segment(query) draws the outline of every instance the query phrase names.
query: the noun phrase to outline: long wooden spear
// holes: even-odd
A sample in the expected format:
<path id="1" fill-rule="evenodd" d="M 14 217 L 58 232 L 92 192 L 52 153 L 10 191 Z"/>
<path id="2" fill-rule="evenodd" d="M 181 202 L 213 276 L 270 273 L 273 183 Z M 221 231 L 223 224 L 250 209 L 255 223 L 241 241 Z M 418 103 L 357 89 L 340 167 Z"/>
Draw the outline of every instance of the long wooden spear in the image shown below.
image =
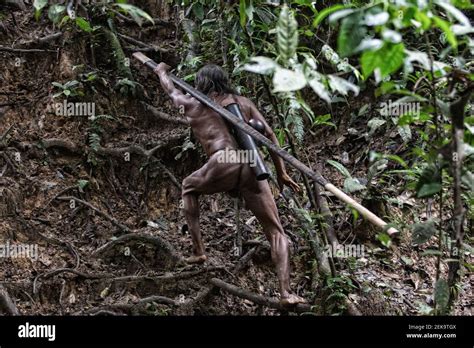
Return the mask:
<path id="1" fill-rule="evenodd" d="M 361 214 L 365 218 L 372 223 L 382 229 L 387 229 L 387 223 L 339 189 L 329 182 L 320 174 L 314 171 L 291 155 L 273 143 L 266 137 L 244 122 L 240 120 L 230 112 L 221 106 L 215 103 L 205 95 L 169 72 L 170 79 L 179 87 L 191 95 L 203 104 L 210 108 L 236 127 L 248 134 L 269 148 L 273 152 L 285 160 L 289 164 L 303 173 L 322 186 L 328 191 L 334 194 L 338 199 L 351 206 Z M 140 52 L 136 52 L 132 56 L 153 70 L 158 64 L 151 59 Z M 399 232 L 394 227 L 389 227 L 386 232 L 391 235 Z"/>

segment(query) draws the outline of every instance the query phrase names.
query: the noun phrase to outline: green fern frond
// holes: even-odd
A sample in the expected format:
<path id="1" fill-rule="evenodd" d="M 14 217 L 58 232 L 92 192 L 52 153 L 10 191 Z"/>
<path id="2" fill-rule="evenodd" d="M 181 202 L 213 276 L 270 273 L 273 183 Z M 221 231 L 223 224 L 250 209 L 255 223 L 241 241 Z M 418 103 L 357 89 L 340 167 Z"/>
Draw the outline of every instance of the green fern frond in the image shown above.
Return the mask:
<path id="1" fill-rule="evenodd" d="M 297 32 L 298 25 L 293 12 L 285 5 L 282 9 L 279 18 L 276 29 L 277 35 L 277 40 L 279 56 L 280 60 L 283 65 L 288 66 L 289 60 L 295 56 L 297 48 L 298 42 L 298 30 Z"/>

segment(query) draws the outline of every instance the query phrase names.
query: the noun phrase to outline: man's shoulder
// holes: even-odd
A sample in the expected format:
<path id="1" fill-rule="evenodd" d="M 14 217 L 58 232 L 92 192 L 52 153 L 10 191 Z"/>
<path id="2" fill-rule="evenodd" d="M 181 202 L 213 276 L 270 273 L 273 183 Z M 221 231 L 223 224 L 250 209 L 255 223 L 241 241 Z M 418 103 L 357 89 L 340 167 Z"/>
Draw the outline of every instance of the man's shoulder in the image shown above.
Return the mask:
<path id="1" fill-rule="evenodd" d="M 235 95 L 235 97 L 239 103 L 241 105 L 245 106 L 249 106 L 253 104 L 253 102 L 248 98 L 244 96 L 240 95 Z"/>

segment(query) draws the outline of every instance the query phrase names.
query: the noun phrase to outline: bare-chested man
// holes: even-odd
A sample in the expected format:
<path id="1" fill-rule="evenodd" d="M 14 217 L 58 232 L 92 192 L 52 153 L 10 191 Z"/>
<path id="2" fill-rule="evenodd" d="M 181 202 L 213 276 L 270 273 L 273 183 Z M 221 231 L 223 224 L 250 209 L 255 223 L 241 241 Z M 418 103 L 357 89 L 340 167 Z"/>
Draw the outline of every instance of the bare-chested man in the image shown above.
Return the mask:
<path id="1" fill-rule="evenodd" d="M 218 159 L 220 151 L 240 149 L 224 119 L 214 111 L 203 105 L 199 101 L 176 88 L 167 73 L 170 67 L 161 62 L 154 71 L 160 78 L 161 85 L 177 107 L 184 108 L 185 115 L 191 126 L 194 134 L 203 147 L 209 159 L 204 166 L 184 179 L 182 196 L 184 205 L 184 212 L 193 243 L 193 255 L 186 260 L 190 263 L 202 263 L 207 259 L 199 225 L 199 210 L 198 197 L 203 194 L 209 194 L 239 190 L 245 201 L 246 207 L 252 211 L 262 225 L 265 234 L 270 243 L 272 259 L 275 264 L 280 287 L 281 302 L 285 304 L 294 304 L 304 302 L 304 300 L 290 291 L 289 243 L 279 219 L 277 208 L 267 181 L 257 181 L 254 173 L 249 164 L 235 163 L 222 163 Z M 197 89 L 219 104 L 224 107 L 232 103 L 238 103 L 247 122 L 251 119 L 259 121 L 265 126 L 264 135 L 278 145 L 276 136 L 252 101 L 244 97 L 236 95 L 230 84 L 226 72 L 221 68 L 215 65 L 208 65 L 199 70 L 196 77 L 195 85 Z M 281 190 L 285 184 L 295 190 L 299 190 L 298 186 L 287 174 L 283 160 L 275 154 L 270 152 L 276 168 L 278 182 Z"/>

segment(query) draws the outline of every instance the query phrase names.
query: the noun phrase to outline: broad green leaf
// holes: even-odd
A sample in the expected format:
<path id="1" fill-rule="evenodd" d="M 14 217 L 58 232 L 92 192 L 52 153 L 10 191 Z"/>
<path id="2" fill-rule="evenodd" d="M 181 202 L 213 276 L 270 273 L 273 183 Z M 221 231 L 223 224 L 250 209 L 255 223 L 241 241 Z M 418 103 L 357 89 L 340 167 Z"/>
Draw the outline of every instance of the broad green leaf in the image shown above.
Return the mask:
<path id="1" fill-rule="evenodd" d="M 378 39 L 363 39 L 360 44 L 356 47 L 354 52 L 356 53 L 364 51 L 373 51 L 378 50 L 382 48 L 384 43 L 382 40 Z"/>
<path id="2" fill-rule="evenodd" d="M 468 27 L 472 27 L 469 19 L 458 9 L 454 6 L 448 2 L 441 0 L 436 0 L 435 3 L 441 7 L 442 7 L 457 20 L 464 26 Z"/>
<path id="3" fill-rule="evenodd" d="M 337 43 L 340 56 L 345 57 L 351 56 L 355 51 L 362 41 L 366 36 L 367 32 L 367 28 L 363 25 L 361 23 L 363 19 L 363 12 L 356 12 L 345 18 L 342 21 Z"/>
<path id="4" fill-rule="evenodd" d="M 378 239 L 382 244 L 384 246 L 387 248 L 389 248 L 390 247 L 392 242 L 390 236 L 387 234 L 383 232 L 376 234 L 377 241 Z"/>
<path id="5" fill-rule="evenodd" d="M 244 65 L 243 69 L 247 71 L 259 74 L 269 74 L 273 72 L 278 66 L 278 64 L 271 59 L 266 57 L 260 56 L 256 56 L 258 57 L 253 57 L 250 59 L 250 63 Z"/>
<path id="6" fill-rule="evenodd" d="M 329 45 L 326 44 L 322 47 L 321 51 L 326 60 L 330 62 L 330 63 L 334 65 L 338 64 L 341 60 L 341 59 L 339 56 Z"/>
<path id="7" fill-rule="evenodd" d="M 34 10 L 40 11 L 48 4 L 48 0 L 34 0 L 33 5 L 33 7 L 36 9 Z"/>
<path id="8" fill-rule="evenodd" d="M 321 125 L 325 125 L 333 127 L 336 127 L 334 123 L 328 121 L 332 120 L 331 119 L 331 115 L 330 114 L 326 114 L 324 115 L 320 115 L 315 118 L 312 124 L 312 127 Z"/>
<path id="9" fill-rule="evenodd" d="M 452 31 L 449 23 L 436 16 L 433 16 L 433 21 L 435 22 L 436 26 L 440 28 L 444 33 L 448 42 L 449 42 L 454 49 L 457 49 L 457 41 L 456 37 Z"/>
<path id="10" fill-rule="evenodd" d="M 404 57 L 405 55 L 403 43 L 393 44 L 386 43 L 382 48 L 376 51 L 368 51 L 364 52 L 361 58 L 362 71 L 366 80 L 376 69 L 380 69 L 381 79 L 397 71 L 403 64 Z"/>
<path id="11" fill-rule="evenodd" d="M 274 92 L 287 92 L 299 90 L 306 86 L 306 79 L 303 73 L 286 69 L 281 68 L 277 68 L 275 73 L 273 77 Z"/>
<path id="12" fill-rule="evenodd" d="M 470 26 L 460 25 L 456 24 L 451 26 L 451 29 L 454 34 L 459 36 L 464 35 L 471 34 L 469 33 L 474 33 L 474 27 Z"/>
<path id="13" fill-rule="evenodd" d="M 418 198 L 425 198 L 433 195 L 441 191 L 442 186 L 441 185 L 441 176 L 440 171 L 436 165 L 430 164 L 425 167 L 422 172 L 419 178 L 415 188 Z"/>
<path id="14" fill-rule="evenodd" d="M 369 184 L 372 180 L 374 178 L 381 173 L 387 168 L 388 160 L 383 158 L 379 160 L 378 160 L 371 165 L 368 170 L 367 175 L 367 180 Z"/>
<path id="15" fill-rule="evenodd" d="M 134 5 L 122 3 L 117 3 L 116 5 L 131 15 L 134 20 L 141 26 L 142 22 L 141 18 L 144 18 L 154 24 L 153 18 L 147 13 Z"/>
<path id="16" fill-rule="evenodd" d="M 387 158 L 399 164 L 404 168 L 407 168 L 408 166 L 408 164 L 400 157 L 396 155 L 386 155 Z"/>
<path id="17" fill-rule="evenodd" d="M 386 12 L 382 12 L 375 14 L 367 13 L 365 17 L 364 22 L 367 26 L 376 26 L 383 25 L 388 21 L 390 17 L 388 13 Z"/>
<path id="18" fill-rule="evenodd" d="M 34 0 L 33 5 L 33 6 L 35 10 L 35 20 L 38 20 L 40 16 L 41 12 L 42 9 L 48 4 L 48 0 Z"/>
<path id="19" fill-rule="evenodd" d="M 381 119 L 376 118 L 372 118 L 374 119 L 369 120 L 367 124 L 367 125 L 369 129 L 369 135 L 370 135 L 374 134 L 376 130 L 386 123 L 386 121 Z"/>
<path id="20" fill-rule="evenodd" d="M 424 12 L 420 11 L 417 11 L 415 15 L 415 19 L 422 24 L 421 25 L 421 26 L 423 30 L 427 30 L 430 28 L 431 22 L 431 18 L 427 16 Z"/>
<path id="21" fill-rule="evenodd" d="M 352 71 L 358 80 L 362 77 L 360 73 L 355 67 L 348 63 L 348 58 L 342 59 L 339 56 L 329 45 L 325 44 L 321 49 L 324 58 L 330 62 L 331 64 L 335 65 L 338 71 L 340 71 L 347 72 Z"/>
<path id="22" fill-rule="evenodd" d="M 247 17 L 245 9 L 246 7 L 246 0 L 240 0 L 239 7 L 240 24 L 242 28 L 245 28 L 247 21 Z"/>
<path id="23" fill-rule="evenodd" d="M 442 187 L 441 183 L 434 182 L 432 183 L 428 183 L 421 186 L 420 190 L 418 190 L 417 195 L 418 198 L 427 198 L 432 196 L 440 192 Z"/>
<path id="24" fill-rule="evenodd" d="M 92 28 L 89 23 L 88 21 L 81 17 L 77 17 L 76 20 L 76 25 L 82 30 L 86 32 L 92 32 Z"/>
<path id="25" fill-rule="evenodd" d="M 62 5 L 54 4 L 56 5 L 51 5 L 48 10 L 48 18 L 54 23 L 58 23 L 61 18 L 62 13 L 65 11 L 66 7 Z"/>
<path id="26" fill-rule="evenodd" d="M 396 31 L 395 31 L 387 29 L 382 32 L 382 36 L 385 41 L 396 44 L 400 43 L 402 41 L 402 37 L 401 34 Z"/>
<path id="27" fill-rule="evenodd" d="M 328 20 L 329 20 L 330 23 L 333 23 L 343 18 L 348 16 L 357 11 L 354 9 L 344 9 L 339 11 L 338 11 L 330 15 Z"/>
<path id="28" fill-rule="evenodd" d="M 85 188 L 89 183 L 89 181 L 87 180 L 78 180 L 78 186 L 81 190 Z"/>
<path id="29" fill-rule="evenodd" d="M 332 160 L 327 160 L 327 163 L 331 165 L 336 168 L 339 172 L 347 178 L 351 178 L 351 176 L 350 172 L 346 169 L 344 165 L 336 161 Z"/>
<path id="30" fill-rule="evenodd" d="M 248 0 L 248 4 L 245 9 L 247 17 L 249 22 L 251 22 L 253 21 L 254 11 L 255 9 L 253 5 L 253 0 Z"/>
<path id="31" fill-rule="evenodd" d="M 310 86 L 319 97 L 328 103 L 332 102 L 331 101 L 331 97 L 325 85 L 321 82 L 319 78 L 314 78 L 310 80 L 309 79 L 308 83 Z"/>
<path id="32" fill-rule="evenodd" d="M 350 5 L 337 4 L 325 9 L 318 13 L 316 17 L 313 22 L 313 26 L 316 27 L 322 22 L 325 18 L 333 13 L 343 9 L 347 9 Z"/>
<path id="33" fill-rule="evenodd" d="M 356 97 L 359 93 L 359 87 L 355 85 L 344 79 L 334 75 L 328 75 L 329 81 L 329 83 L 333 91 L 336 91 L 340 93 L 345 96 L 347 95 L 349 91 L 353 91 Z"/>
<path id="34" fill-rule="evenodd" d="M 192 6 L 192 10 L 195 16 L 201 21 L 204 19 L 204 8 L 202 4 L 198 2 L 194 2 Z"/>
<path id="35" fill-rule="evenodd" d="M 413 244 L 420 245 L 425 243 L 437 232 L 436 225 L 434 221 L 435 220 L 428 220 L 427 222 L 423 223 L 416 223 L 411 226 L 412 234 L 412 240 Z"/>
<path id="36" fill-rule="evenodd" d="M 428 56 L 425 52 L 415 51 L 406 50 L 405 53 L 407 54 L 406 63 L 416 62 L 420 63 L 425 70 L 430 70 L 430 61 Z"/>
<path id="37" fill-rule="evenodd" d="M 346 178 L 344 182 L 344 190 L 349 193 L 351 193 L 364 190 L 366 189 L 366 186 L 361 184 L 358 179 L 354 178 Z"/>

